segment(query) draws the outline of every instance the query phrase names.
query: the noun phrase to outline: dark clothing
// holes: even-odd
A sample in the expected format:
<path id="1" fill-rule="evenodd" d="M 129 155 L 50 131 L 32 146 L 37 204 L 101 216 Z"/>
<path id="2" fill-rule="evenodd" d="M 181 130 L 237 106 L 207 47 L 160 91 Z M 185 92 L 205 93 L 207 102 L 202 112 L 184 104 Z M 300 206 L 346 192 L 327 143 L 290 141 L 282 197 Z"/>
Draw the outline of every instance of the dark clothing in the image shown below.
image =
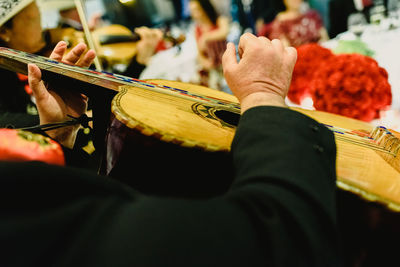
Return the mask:
<path id="1" fill-rule="evenodd" d="M 235 7 L 235 14 L 233 14 L 233 18 L 237 19 L 243 30 L 250 28 L 255 32 L 255 24 L 258 19 L 263 19 L 264 23 L 268 23 L 272 21 L 275 17 L 277 15 L 278 11 L 273 4 L 272 0 L 253 0 L 250 4 L 250 6 L 245 6 L 242 0 L 233 0 L 232 3 Z"/>
<path id="2" fill-rule="evenodd" d="M 259 19 L 263 19 L 264 23 L 268 23 L 272 21 L 274 19 L 278 12 L 274 6 L 273 1 L 269 0 L 253 0 L 251 8 L 253 15 L 254 13 L 255 20 Z"/>
<path id="3" fill-rule="evenodd" d="M 230 189 L 223 195 L 207 199 L 145 196 L 119 182 L 78 169 L 50 166 L 40 163 L 16 163 L 0 162 L 1 176 L 0 195 L 1 199 L 0 242 L 3 246 L 0 266 L 216 266 L 340 266 L 340 258 L 337 241 L 335 208 L 335 163 L 336 149 L 332 133 L 322 125 L 299 113 L 286 109 L 274 107 L 258 107 L 249 110 L 242 116 L 232 145 L 232 155 L 236 173 Z M 146 174 L 135 172 L 134 167 L 129 175 L 147 179 Z M 187 179 L 192 177 L 188 172 Z"/>
<path id="4" fill-rule="evenodd" d="M 39 118 L 37 114 L 28 114 L 29 110 L 36 110 L 35 105 L 31 100 L 29 95 L 26 92 L 24 88 L 24 83 L 20 81 L 16 73 L 8 70 L 0 69 L 0 80 L 3 81 L 3 85 L 0 88 L 0 127 L 2 128 L 10 126 L 14 128 L 24 127 L 31 126 L 35 125 L 39 123 Z"/>
<path id="5" fill-rule="evenodd" d="M 123 75 L 134 78 L 138 78 L 143 71 L 146 67 L 147 66 L 139 63 L 138 63 L 135 56 L 131 61 L 127 68 L 122 74 Z"/>
<path id="6" fill-rule="evenodd" d="M 329 36 L 331 38 L 335 38 L 339 34 L 344 32 L 348 30 L 347 20 L 350 14 L 359 12 L 356 8 L 353 0 L 330 0 L 329 3 L 329 21 L 330 19 Z M 373 5 L 365 6 L 361 12 L 363 13 L 368 23 L 370 22 L 370 11 L 374 5 L 374 1 L 371 1 Z M 383 2 L 386 8 L 387 4 L 387 0 Z"/>
<path id="7" fill-rule="evenodd" d="M 353 0 L 330 0 L 329 5 L 329 16 L 330 20 L 329 37 L 334 38 L 339 34 L 345 32 L 348 28 L 347 24 L 347 20 L 350 14 L 358 12 L 355 7 Z M 368 15 L 365 10 L 364 14 L 367 19 Z"/>

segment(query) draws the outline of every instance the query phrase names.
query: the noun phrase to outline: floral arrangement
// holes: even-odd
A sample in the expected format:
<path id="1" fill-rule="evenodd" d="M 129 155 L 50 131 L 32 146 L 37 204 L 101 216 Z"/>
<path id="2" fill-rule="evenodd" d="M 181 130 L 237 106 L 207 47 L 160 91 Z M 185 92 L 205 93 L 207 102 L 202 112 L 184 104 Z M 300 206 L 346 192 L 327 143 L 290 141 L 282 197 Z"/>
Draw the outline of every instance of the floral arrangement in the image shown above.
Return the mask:
<path id="1" fill-rule="evenodd" d="M 334 55 L 330 50 L 319 45 L 315 43 L 310 43 L 298 47 L 297 50 L 298 54 L 298 58 L 293 71 L 292 80 L 290 88 L 288 93 L 288 97 L 290 100 L 292 102 L 300 105 L 303 99 L 310 96 L 310 82 L 313 78 L 314 73 L 318 68 L 320 63 L 325 61 L 334 56 Z"/>
<path id="2" fill-rule="evenodd" d="M 311 85 L 312 89 L 311 94 L 316 109 L 346 116 L 366 121 L 370 121 L 380 117 L 379 112 L 391 104 L 392 100 L 391 87 L 388 81 L 388 74 L 385 69 L 381 68 L 375 60 L 369 57 L 358 54 L 341 54 L 331 58 L 325 64 L 321 64 L 315 73 Z"/>
<path id="3" fill-rule="evenodd" d="M 380 117 L 380 111 L 391 105 L 392 100 L 391 87 L 388 81 L 388 74 L 385 69 L 381 68 L 373 58 L 359 54 L 342 54 L 336 55 L 316 44 L 298 48 L 298 58 L 293 75 L 293 81 L 289 91 L 288 98 L 295 103 L 300 103 L 303 98 L 311 96 L 316 110 L 325 111 L 365 121 L 370 121 Z"/>

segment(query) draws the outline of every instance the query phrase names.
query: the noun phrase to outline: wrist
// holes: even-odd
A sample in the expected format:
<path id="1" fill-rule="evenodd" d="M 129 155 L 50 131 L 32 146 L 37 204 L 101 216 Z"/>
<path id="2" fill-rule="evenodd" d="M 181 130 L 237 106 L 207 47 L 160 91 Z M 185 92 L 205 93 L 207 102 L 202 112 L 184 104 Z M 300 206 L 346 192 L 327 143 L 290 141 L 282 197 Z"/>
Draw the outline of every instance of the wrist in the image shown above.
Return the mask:
<path id="1" fill-rule="evenodd" d="M 260 106 L 272 106 L 283 107 L 287 107 L 284 97 L 276 94 L 275 93 L 263 92 L 256 92 L 248 95 L 244 97 L 240 100 L 241 108 L 241 112 L 242 114 L 247 110 L 253 107 Z"/>
<path id="2" fill-rule="evenodd" d="M 76 140 L 77 134 L 79 130 L 80 126 L 69 126 L 71 127 L 66 127 L 59 129 L 47 131 L 46 132 L 47 135 L 54 140 L 55 140 L 63 146 L 71 149 L 73 148 Z"/>

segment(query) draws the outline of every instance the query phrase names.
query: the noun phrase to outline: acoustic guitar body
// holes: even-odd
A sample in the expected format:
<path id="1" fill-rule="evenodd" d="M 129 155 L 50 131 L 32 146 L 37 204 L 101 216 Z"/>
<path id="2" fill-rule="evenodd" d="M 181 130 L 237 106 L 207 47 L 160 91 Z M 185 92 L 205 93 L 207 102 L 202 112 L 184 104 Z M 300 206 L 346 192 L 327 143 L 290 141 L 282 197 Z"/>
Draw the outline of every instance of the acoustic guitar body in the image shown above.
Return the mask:
<path id="1" fill-rule="evenodd" d="M 193 100 L 178 98 L 175 96 L 154 92 L 140 88 L 131 88 L 128 86 L 122 86 L 119 92 L 112 102 L 112 111 L 118 119 L 129 127 L 139 130 L 143 134 L 149 136 L 155 135 L 159 139 L 186 147 L 198 148 L 208 151 L 229 151 L 230 147 L 240 115 L 236 113 L 225 112 L 230 118 L 223 117 L 223 106 L 217 108 L 198 103 Z M 222 99 L 238 104 L 237 99 L 232 95 L 197 85 L 190 84 L 171 81 L 152 80 L 147 82 L 152 82 L 190 91 L 190 92 Z"/>
<path id="2" fill-rule="evenodd" d="M 173 151 L 185 150 L 187 154 L 196 152 L 201 156 L 178 167 L 186 170 L 189 177 L 197 173 L 192 167 L 203 165 L 207 171 L 220 171 L 222 178 L 231 162 L 226 161 L 240 116 L 237 111 L 230 110 L 222 105 L 215 107 L 202 104 L 190 99 L 182 99 L 175 96 L 139 88 L 127 86 L 121 86 L 120 91 L 112 101 L 112 112 L 116 118 L 111 125 L 116 128 L 109 136 L 108 156 L 106 174 L 116 174 L 115 165 L 122 165 L 119 161 L 126 157 L 116 156 L 122 154 L 123 147 L 131 147 L 126 145 L 127 136 L 135 136 L 135 146 L 140 148 L 140 143 L 149 144 L 149 140 L 158 144 L 153 146 Z M 357 120 L 330 113 L 292 108 L 326 125 L 334 131 L 337 145 L 337 183 L 339 188 L 354 193 L 367 200 L 381 203 L 393 210 L 400 210 L 400 140 L 390 140 L 386 147 L 367 137 L 374 131 L 374 127 L 370 124 Z M 233 95 L 196 85 L 166 80 L 150 80 L 146 82 L 165 85 L 201 95 L 213 97 L 237 104 L 237 100 Z M 121 140 L 116 142 L 116 136 L 121 137 L 121 132 L 130 132 L 124 135 L 125 141 Z M 154 154 L 145 162 L 156 162 Z M 170 159 L 167 155 L 163 155 L 165 163 Z M 171 167 L 176 166 L 173 161 L 166 164 Z M 209 156 L 219 154 L 218 158 Z M 207 158 L 214 158 L 208 163 Z M 157 155 L 164 154 L 158 150 Z M 225 164 L 219 164 L 225 159 Z M 127 151 L 126 155 L 133 155 Z M 222 187 L 227 189 L 227 184 Z M 190 166 L 189 169 L 182 168 Z M 142 140 L 146 137 L 147 141 Z"/>
<path id="3" fill-rule="evenodd" d="M 115 64 L 128 64 L 137 52 L 136 43 L 138 40 L 134 39 L 132 31 L 124 26 L 114 24 L 103 27 L 97 29 L 92 32 L 92 36 L 95 44 L 96 44 L 96 51 L 101 60 L 111 66 Z M 109 37 L 110 41 L 103 40 L 103 37 Z M 112 37 L 114 37 L 114 41 L 112 41 Z"/>
<path id="4" fill-rule="evenodd" d="M 393 210 L 400 211 L 400 143 L 398 138 L 400 135 L 394 131 L 390 131 L 393 135 L 390 140 L 381 140 L 381 144 L 377 144 L 378 139 L 369 141 L 365 138 L 357 138 L 357 134 L 367 133 L 369 135 L 374 131 L 375 127 L 368 123 L 338 115 L 325 112 L 295 109 L 326 125 L 334 125 L 338 132 L 335 132 L 335 137 L 337 149 L 337 183 L 340 188 L 354 193 L 370 201 L 375 201 L 383 204 Z M 346 129 L 355 134 L 353 135 L 345 136 L 344 129 Z"/>
<path id="5" fill-rule="evenodd" d="M 121 86 L 119 92 L 112 100 L 112 111 L 113 115 L 107 135 L 106 157 L 103 161 L 102 173 L 116 178 L 133 186 L 138 190 L 148 193 L 166 194 L 188 196 L 207 196 L 221 194 L 229 188 L 233 174 L 231 158 L 229 154 L 230 147 L 240 115 L 225 110 L 224 105 L 214 107 L 199 103 L 193 99 L 186 99 L 137 87 Z M 197 85 L 163 80 L 151 80 L 146 82 L 169 86 L 193 93 L 221 99 L 237 104 L 237 99 L 232 95 Z M 173 177 L 165 176 L 167 173 L 177 173 Z M 135 175 L 127 176 L 132 171 L 139 177 L 135 180 Z"/>

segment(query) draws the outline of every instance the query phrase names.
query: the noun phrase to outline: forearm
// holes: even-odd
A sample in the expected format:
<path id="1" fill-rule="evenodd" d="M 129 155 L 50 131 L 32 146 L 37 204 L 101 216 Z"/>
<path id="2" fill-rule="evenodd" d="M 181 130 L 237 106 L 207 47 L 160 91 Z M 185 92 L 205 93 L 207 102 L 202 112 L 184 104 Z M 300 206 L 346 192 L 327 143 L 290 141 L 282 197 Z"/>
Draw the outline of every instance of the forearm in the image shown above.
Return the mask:
<path id="1" fill-rule="evenodd" d="M 231 189 L 227 195 L 227 199 L 241 207 L 248 215 L 258 232 L 261 241 L 261 245 L 267 252 L 272 245 L 275 251 L 286 251 L 270 261 L 277 262 L 285 266 L 284 262 L 295 261 L 297 266 L 338 266 L 340 260 L 336 224 L 335 193 L 336 189 L 335 178 L 335 145 L 333 135 L 329 130 L 315 121 L 299 113 L 284 108 L 263 106 L 250 109 L 244 113 L 240 121 L 232 146 L 233 160 L 236 174 Z M 286 259 L 287 255 L 291 255 L 292 259 Z"/>
<path id="2" fill-rule="evenodd" d="M 46 134 L 50 137 L 58 142 L 63 146 L 68 148 L 71 149 L 74 147 L 77 136 L 79 130 L 79 126 L 71 126 L 69 127 L 64 127 L 59 129 L 48 131 L 46 131 Z"/>

